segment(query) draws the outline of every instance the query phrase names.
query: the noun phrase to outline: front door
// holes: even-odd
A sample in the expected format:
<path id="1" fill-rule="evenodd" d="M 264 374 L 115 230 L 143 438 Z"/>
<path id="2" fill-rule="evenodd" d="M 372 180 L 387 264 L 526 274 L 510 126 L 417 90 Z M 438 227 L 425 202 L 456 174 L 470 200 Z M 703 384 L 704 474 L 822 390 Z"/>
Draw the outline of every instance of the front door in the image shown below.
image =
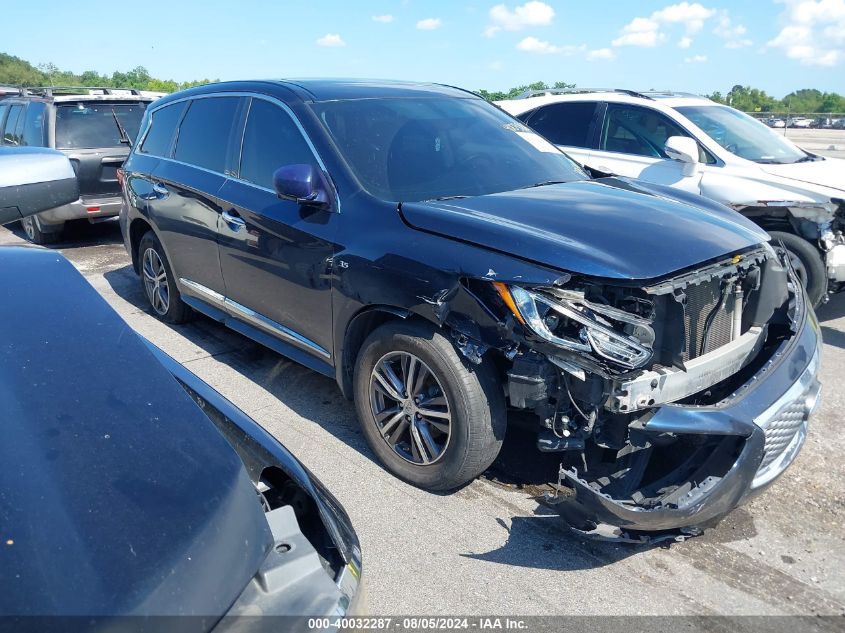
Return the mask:
<path id="1" fill-rule="evenodd" d="M 666 140 L 672 136 L 690 136 L 686 132 L 663 114 L 651 108 L 633 105 L 612 103 L 607 105 L 607 111 L 600 131 L 598 147 L 590 156 L 590 166 L 602 171 L 628 177 L 638 178 L 652 183 L 671 186 L 693 193 L 700 193 L 701 166 L 687 164 L 668 158 L 664 149 Z M 704 152 L 700 150 L 702 161 L 707 160 Z"/>
<path id="2" fill-rule="evenodd" d="M 220 258 L 227 300 L 234 303 L 231 307 L 251 324 L 325 361 L 329 361 L 332 354 L 332 320 L 330 268 L 338 219 L 337 208 L 318 209 L 278 198 L 273 186 L 273 173 L 281 166 L 295 164 L 310 164 L 319 169 L 318 161 L 290 113 L 276 102 L 255 97 L 251 101 L 244 130 L 241 157 L 237 177 L 226 182 L 219 193 L 222 211 L 219 242 Z"/>

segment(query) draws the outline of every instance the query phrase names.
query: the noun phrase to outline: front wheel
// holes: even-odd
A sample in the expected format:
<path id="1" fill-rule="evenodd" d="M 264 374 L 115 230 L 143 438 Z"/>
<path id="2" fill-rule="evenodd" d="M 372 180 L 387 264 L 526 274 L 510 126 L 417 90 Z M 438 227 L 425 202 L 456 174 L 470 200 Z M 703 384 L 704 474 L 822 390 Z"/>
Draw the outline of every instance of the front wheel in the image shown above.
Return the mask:
<path id="1" fill-rule="evenodd" d="M 818 307 L 827 295 L 828 281 L 826 269 L 820 251 L 808 241 L 792 233 L 776 231 L 770 231 L 771 241 L 776 247 L 780 241 L 785 248 L 795 271 L 805 288 L 808 299 L 814 308 Z"/>
<path id="2" fill-rule="evenodd" d="M 369 445 L 390 472 L 413 485 L 435 491 L 450 490 L 467 483 L 483 472 L 498 455 L 505 434 L 506 418 L 503 392 L 489 364 L 470 365 L 461 358 L 450 341 L 432 326 L 417 322 L 387 323 L 373 332 L 364 343 L 358 356 L 354 378 L 354 393 L 359 420 Z"/>

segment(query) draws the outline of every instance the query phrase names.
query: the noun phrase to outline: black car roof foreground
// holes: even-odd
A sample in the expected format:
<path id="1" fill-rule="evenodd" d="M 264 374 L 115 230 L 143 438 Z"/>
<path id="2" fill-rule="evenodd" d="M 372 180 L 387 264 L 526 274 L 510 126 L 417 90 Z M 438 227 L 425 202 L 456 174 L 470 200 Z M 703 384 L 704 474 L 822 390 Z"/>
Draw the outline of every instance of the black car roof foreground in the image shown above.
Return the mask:
<path id="1" fill-rule="evenodd" d="M 0 265 L 8 278 L 0 287 L 0 319 L 15 326 L 4 329 L 0 369 L 0 408 L 4 413 L 4 441 L 0 443 L 0 488 L 3 492 L 2 550 L 0 612 L 5 616 L 96 614 L 112 616 L 198 614 L 223 617 L 234 603 L 245 609 L 251 585 L 267 580 L 283 561 L 273 558 L 275 539 L 295 539 L 303 556 L 310 552 L 321 571 L 320 557 L 325 557 L 337 575 L 310 576 L 308 590 L 327 615 L 353 599 L 361 564 L 357 541 L 342 509 L 287 451 L 230 403 L 132 331 L 64 257 L 53 251 L 22 247 L 2 247 Z M 264 512 L 257 488 L 261 476 L 290 479 L 312 498 L 338 550 L 314 550 L 288 506 Z M 298 607 L 272 591 L 261 598 L 266 612 L 281 614 Z M 211 414 L 217 410 L 232 428 L 221 435 Z M 232 445 L 250 458 L 247 469 Z M 197 397 L 209 405 L 205 412 L 196 404 Z"/>

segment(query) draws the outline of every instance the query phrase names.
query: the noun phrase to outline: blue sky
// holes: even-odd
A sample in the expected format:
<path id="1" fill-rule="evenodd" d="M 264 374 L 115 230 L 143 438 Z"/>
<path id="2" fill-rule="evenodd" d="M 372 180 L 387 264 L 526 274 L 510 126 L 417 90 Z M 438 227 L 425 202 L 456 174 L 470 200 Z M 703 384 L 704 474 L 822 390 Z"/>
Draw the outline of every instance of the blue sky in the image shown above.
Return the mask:
<path id="1" fill-rule="evenodd" d="M 676 2 L 555 0 L 504 2 L 473 0 L 302 0 L 178 1 L 145 0 L 129 3 L 109 2 L 10 2 L 3 9 L 5 27 L 0 50 L 37 63 L 49 62 L 77 72 L 90 69 L 106 73 L 144 65 L 153 76 L 181 81 L 205 77 L 225 79 L 316 76 L 393 78 L 444 82 L 468 88 L 504 89 L 533 81 L 566 81 L 586 87 L 667 88 L 696 92 L 725 91 L 737 83 L 761 87 L 778 98 L 795 89 L 811 87 L 845 93 L 845 0 L 735 0 Z"/>

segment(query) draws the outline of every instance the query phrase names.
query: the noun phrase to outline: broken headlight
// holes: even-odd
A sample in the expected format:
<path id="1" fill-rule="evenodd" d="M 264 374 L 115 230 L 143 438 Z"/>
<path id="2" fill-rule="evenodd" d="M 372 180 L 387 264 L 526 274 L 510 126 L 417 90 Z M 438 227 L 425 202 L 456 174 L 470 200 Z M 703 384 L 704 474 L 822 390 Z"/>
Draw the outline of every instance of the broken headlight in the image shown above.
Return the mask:
<path id="1" fill-rule="evenodd" d="M 652 346 L 655 336 L 649 320 L 614 307 L 585 300 L 583 293 L 555 289 L 529 289 L 497 283 L 495 288 L 519 321 L 532 330 L 536 335 L 553 344 L 573 351 L 590 353 L 629 369 L 641 367 L 652 358 Z"/>

